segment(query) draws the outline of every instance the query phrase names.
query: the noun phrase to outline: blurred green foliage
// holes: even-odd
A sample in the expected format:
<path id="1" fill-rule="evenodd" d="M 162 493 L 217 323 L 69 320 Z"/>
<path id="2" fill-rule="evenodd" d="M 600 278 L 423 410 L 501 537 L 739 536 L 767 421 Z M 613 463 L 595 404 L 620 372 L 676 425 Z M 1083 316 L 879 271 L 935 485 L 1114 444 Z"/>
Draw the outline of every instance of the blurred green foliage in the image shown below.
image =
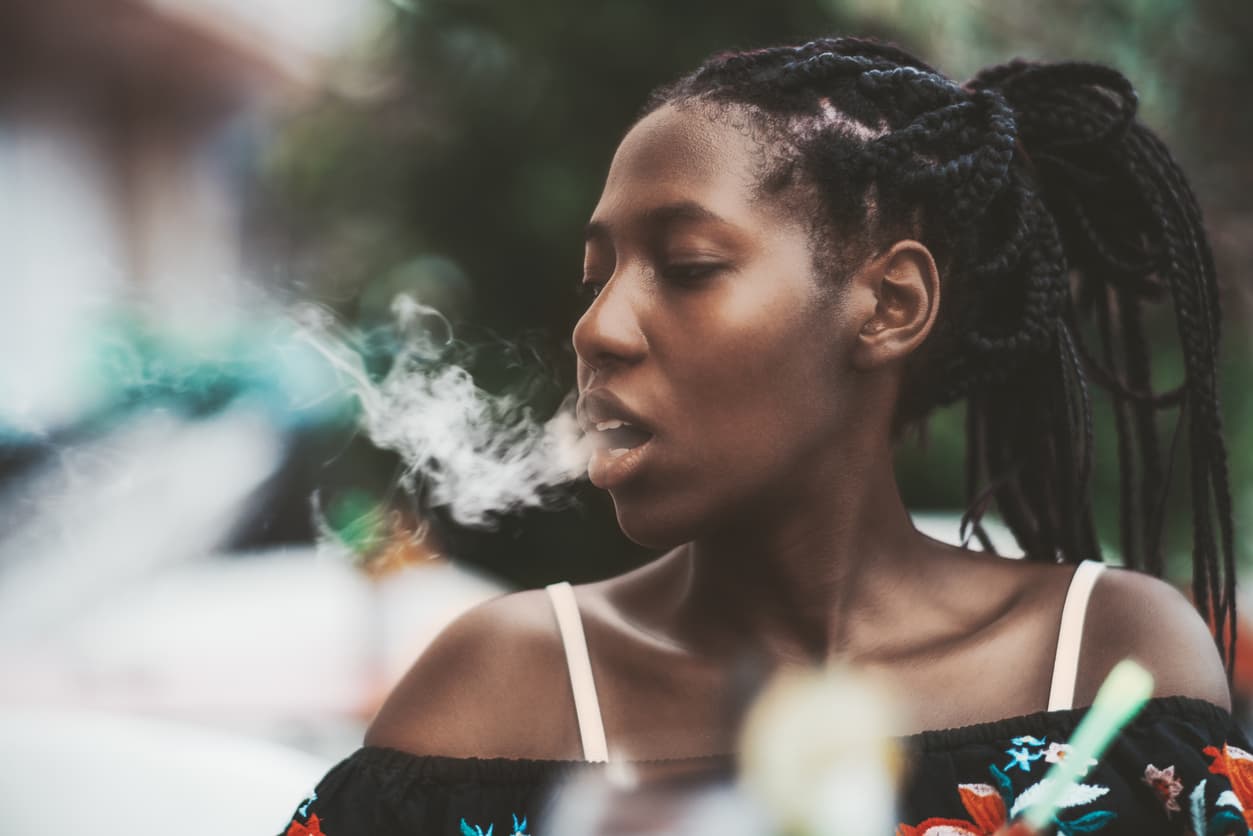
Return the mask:
<path id="1" fill-rule="evenodd" d="M 1224 377 L 1239 530 L 1244 534 L 1253 481 L 1253 402 L 1248 393 L 1250 304 L 1243 276 L 1253 259 L 1253 157 L 1248 150 L 1253 131 L 1245 84 L 1253 68 L 1253 4 L 1243 0 L 1055 0 L 780 0 L 774 3 L 534 0 L 393 0 L 390 26 L 345 72 L 346 82 L 292 120 L 268 165 L 270 193 L 305 292 L 364 325 L 376 319 L 396 292 L 410 291 L 448 314 L 461 337 L 482 333 L 520 340 L 551 363 L 552 386 L 539 396 L 545 407 L 574 380 L 569 334 L 580 308 L 573 289 L 581 271 L 581 228 L 595 203 L 613 150 L 650 88 L 695 66 L 712 51 L 840 32 L 893 39 L 959 78 L 1012 57 L 1091 59 L 1113 64 L 1130 77 L 1142 94 L 1142 115 L 1176 150 L 1198 189 L 1216 245 L 1227 305 Z M 578 510 L 524 515 L 489 533 L 442 528 L 448 550 L 527 586 L 562 577 L 579 580 L 616 572 L 647 556 L 621 538 L 604 495 L 584 489 Z M 902 486 L 912 508 L 960 509 L 964 450 L 960 406 L 934 416 L 928 448 L 903 448 L 898 459 Z M 1098 457 L 1094 493 L 1104 541 L 1116 548 L 1118 470 L 1107 403 L 1098 399 Z M 1180 455 L 1168 529 L 1174 555 L 1187 559 L 1186 456 Z M 1166 311 L 1150 321 L 1163 387 L 1178 383 L 1172 320 Z M 1175 413 L 1160 420 L 1167 445 Z"/>

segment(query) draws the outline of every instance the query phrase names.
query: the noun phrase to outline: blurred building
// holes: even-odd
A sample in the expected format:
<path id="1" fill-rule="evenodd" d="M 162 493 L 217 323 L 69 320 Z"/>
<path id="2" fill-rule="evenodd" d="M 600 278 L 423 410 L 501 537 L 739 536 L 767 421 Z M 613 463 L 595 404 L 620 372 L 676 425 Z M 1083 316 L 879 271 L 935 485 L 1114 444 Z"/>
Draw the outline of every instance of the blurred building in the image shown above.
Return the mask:
<path id="1" fill-rule="evenodd" d="M 65 290 L 93 293 L 107 291 L 112 283 L 136 283 L 165 298 L 222 293 L 241 272 L 238 212 L 245 181 L 240 175 L 256 151 L 256 113 L 313 81 L 310 69 L 246 30 L 188 11 L 204 4 L 165 5 L 133 0 L 101 0 L 87 4 L 65 0 L 13 0 L 0 9 L 0 105 L 3 109 L 0 160 L 7 184 L 4 254 L 20 278 L 55 268 Z"/>
<path id="2" fill-rule="evenodd" d="M 1 364 L 0 382 L 11 402 L 9 417 L 40 428 L 69 421 L 80 406 L 78 387 L 65 384 L 83 353 L 75 350 L 89 312 L 121 294 L 135 295 L 165 315 L 202 326 L 241 300 L 256 265 L 248 263 L 249 239 L 243 220 L 256 167 L 274 114 L 319 89 L 334 57 L 364 31 L 371 5 L 335 0 L 269 2 L 137 0 L 9 0 L 0 6 L 0 272 L 4 277 L 5 303 L 0 309 L 0 356 L 25 360 Z"/>

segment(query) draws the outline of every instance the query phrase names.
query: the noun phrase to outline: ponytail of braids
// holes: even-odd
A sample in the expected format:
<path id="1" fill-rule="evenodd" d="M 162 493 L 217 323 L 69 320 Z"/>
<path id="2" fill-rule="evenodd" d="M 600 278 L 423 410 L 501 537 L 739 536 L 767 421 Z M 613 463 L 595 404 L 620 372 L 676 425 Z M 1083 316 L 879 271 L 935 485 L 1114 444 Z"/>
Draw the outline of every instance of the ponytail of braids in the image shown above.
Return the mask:
<path id="1" fill-rule="evenodd" d="M 1033 64 L 1019 61 L 980 72 L 967 86 L 974 90 L 995 89 L 1014 107 L 1022 141 L 1058 228 L 1077 284 L 1070 316 L 1095 319 L 1100 341 L 1099 358 L 1077 341 L 1083 371 L 1112 395 L 1117 429 L 1121 487 L 1120 526 L 1123 555 L 1129 566 L 1160 576 L 1164 568 L 1162 521 L 1173 461 L 1174 440 L 1163 465 L 1155 418 L 1157 411 L 1178 406 L 1175 442 L 1186 425 L 1190 451 L 1193 534 L 1193 595 L 1199 611 L 1212 622 L 1229 671 L 1234 664 L 1236 621 L 1233 513 L 1217 379 L 1220 318 L 1216 275 L 1198 204 L 1182 172 L 1161 140 L 1135 118 L 1137 98 L 1128 80 L 1110 68 L 1087 63 Z M 1170 300 L 1173 306 L 1184 367 L 1184 383 L 1169 392 L 1157 393 L 1151 389 L 1150 353 L 1141 317 L 1146 304 Z"/>

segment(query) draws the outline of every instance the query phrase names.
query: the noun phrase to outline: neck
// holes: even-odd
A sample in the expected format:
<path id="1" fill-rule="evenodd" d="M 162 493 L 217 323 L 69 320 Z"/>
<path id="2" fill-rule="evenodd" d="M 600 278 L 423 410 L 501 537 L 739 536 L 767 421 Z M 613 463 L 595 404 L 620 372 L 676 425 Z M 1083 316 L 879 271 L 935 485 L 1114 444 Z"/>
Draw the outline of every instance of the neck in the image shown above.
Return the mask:
<path id="1" fill-rule="evenodd" d="M 686 548 L 686 581 L 680 619 L 695 644 L 730 642 L 743 650 L 746 642 L 768 658 L 781 662 L 816 662 L 847 654 L 855 626 L 891 606 L 893 595 L 918 554 L 921 539 L 901 499 L 892 466 L 892 451 L 886 439 L 880 449 L 835 452 L 792 480 L 786 490 L 736 516 L 736 522 L 691 542 Z"/>

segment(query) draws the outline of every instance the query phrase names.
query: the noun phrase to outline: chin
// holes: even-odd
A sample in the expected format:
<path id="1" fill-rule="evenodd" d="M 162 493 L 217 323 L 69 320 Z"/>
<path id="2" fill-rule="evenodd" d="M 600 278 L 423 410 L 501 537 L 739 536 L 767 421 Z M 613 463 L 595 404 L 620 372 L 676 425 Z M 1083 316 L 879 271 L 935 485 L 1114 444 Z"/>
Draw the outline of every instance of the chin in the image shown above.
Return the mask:
<path id="1" fill-rule="evenodd" d="M 636 494 L 614 491 L 611 495 L 619 528 L 628 539 L 642 547 L 654 550 L 668 550 L 695 539 L 701 527 L 699 523 L 700 515 L 685 511 L 675 502 L 667 502 L 652 494 Z"/>

